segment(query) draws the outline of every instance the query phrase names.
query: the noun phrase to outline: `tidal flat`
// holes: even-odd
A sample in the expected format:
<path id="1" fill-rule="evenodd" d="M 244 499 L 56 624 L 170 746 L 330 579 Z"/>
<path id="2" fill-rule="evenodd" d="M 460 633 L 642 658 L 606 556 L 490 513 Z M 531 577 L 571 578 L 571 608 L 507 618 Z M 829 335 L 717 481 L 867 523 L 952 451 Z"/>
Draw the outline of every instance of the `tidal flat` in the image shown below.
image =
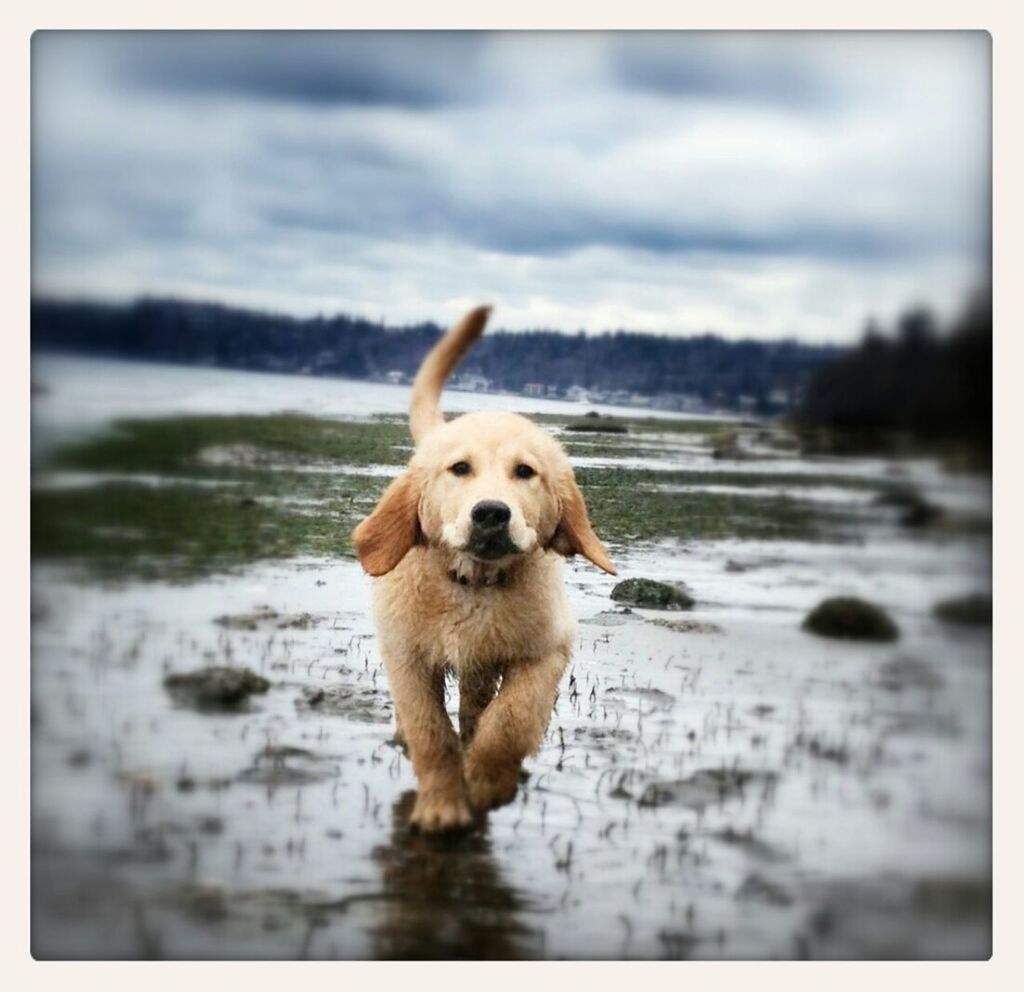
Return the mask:
<path id="1" fill-rule="evenodd" d="M 588 407 L 546 404 L 538 419 L 566 444 L 598 529 L 624 577 L 685 583 L 695 604 L 676 613 L 623 606 L 610 597 L 616 580 L 573 560 L 565 576 L 579 625 L 576 650 L 543 745 L 513 801 L 468 835 L 442 839 L 413 835 L 406 824 L 415 783 L 410 764 L 393 740 L 393 715 L 369 613 L 370 583 L 352 556 L 348 533 L 410 454 L 398 388 L 144 366 L 132 383 L 128 367 L 65 360 L 33 370 L 45 385 L 34 436 L 32 623 L 32 952 L 38 958 L 986 958 L 991 952 L 991 628 L 945 620 L 937 603 L 991 592 L 990 480 L 946 473 L 935 460 L 806 456 L 782 427 L 603 410 L 626 434 L 566 431 Z M 884 606 L 901 632 L 894 643 L 830 641 L 800 629 L 806 614 L 830 596 L 858 596 Z M 260 690 L 223 706 L 198 705 L 165 681 L 207 667 L 250 670 Z M 936 509 L 925 525 L 909 524 L 902 508 L 909 490 Z M 736 435 L 733 458 L 714 457 L 724 431 Z M 501 400 L 457 395 L 455 409 Z"/>

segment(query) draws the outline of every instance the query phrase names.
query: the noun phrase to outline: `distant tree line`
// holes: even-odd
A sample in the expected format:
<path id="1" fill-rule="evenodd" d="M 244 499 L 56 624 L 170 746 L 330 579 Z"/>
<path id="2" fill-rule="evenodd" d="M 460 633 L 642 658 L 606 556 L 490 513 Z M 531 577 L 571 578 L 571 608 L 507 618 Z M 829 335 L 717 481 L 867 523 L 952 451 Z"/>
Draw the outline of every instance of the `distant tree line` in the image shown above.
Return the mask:
<path id="1" fill-rule="evenodd" d="M 395 371 L 411 377 L 443 329 L 427 322 L 397 328 L 346 315 L 305 319 L 172 299 L 142 299 L 130 305 L 117 305 L 39 300 L 32 303 L 32 347 L 59 349 L 89 354 L 233 368 L 379 379 Z M 493 332 L 483 337 L 459 371 L 485 377 L 494 389 L 521 392 L 528 383 L 564 390 L 574 385 L 603 392 L 624 391 L 650 396 L 686 394 L 710 406 L 768 412 L 790 407 L 814 371 L 842 355 L 842 349 L 794 342 L 729 341 L 711 334 L 681 338 L 623 331 L 593 336 L 539 330 L 516 333 Z"/>
<path id="2" fill-rule="evenodd" d="M 885 335 L 875 323 L 869 323 L 860 346 L 817 369 L 811 377 L 796 418 L 805 427 L 830 429 L 870 440 L 899 431 L 922 441 L 960 442 L 990 454 L 992 439 L 992 316 L 990 291 L 975 292 L 959 317 L 947 328 L 941 328 L 928 310 L 916 309 L 903 314 L 891 335 Z"/>

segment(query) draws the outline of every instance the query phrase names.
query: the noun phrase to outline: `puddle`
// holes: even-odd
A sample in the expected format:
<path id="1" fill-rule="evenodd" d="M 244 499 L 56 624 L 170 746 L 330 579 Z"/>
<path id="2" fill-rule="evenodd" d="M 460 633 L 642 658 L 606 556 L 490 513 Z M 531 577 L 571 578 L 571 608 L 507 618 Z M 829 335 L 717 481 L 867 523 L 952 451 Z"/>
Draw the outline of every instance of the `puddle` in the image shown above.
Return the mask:
<path id="1" fill-rule="evenodd" d="M 621 572 L 688 582 L 701 604 L 698 618 L 656 618 L 616 609 L 608 596 L 615 582 L 574 563 L 567 583 L 580 626 L 576 652 L 545 741 L 514 804 L 492 814 L 478 834 L 449 842 L 414 837 L 406 827 L 413 770 L 393 739 L 392 711 L 370 621 L 369 585 L 352 561 L 271 564 L 185 586 L 83 587 L 55 565 L 34 569 L 33 711 L 34 945 L 41 956 L 184 957 L 790 957 L 946 950 L 984 957 L 990 931 L 976 913 L 961 923 L 914 908 L 908 923 L 899 916 L 919 882 L 948 875 L 988 884 L 989 646 L 987 631 L 960 627 L 954 640 L 929 608 L 953 586 L 985 571 L 965 545 L 960 568 L 948 548 L 914 544 L 857 549 L 728 541 L 699 547 L 638 549 L 619 558 Z M 904 637 L 898 647 L 823 642 L 798 629 L 805 611 L 826 592 L 878 590 L 879 576 Z M 245 711 L 220 714 L 176 706 L 162 684 L 170 672 L 243 664 L 273 685 Z M 854 921 L 827 922 L 847 879 L 863 887 L 863 910 Z M 881 881 L 894 872 L 906 881 L 891 899 Z M 896 928 L 869 923 L 877 907 Z M 748 572 L 727 571 L 730 559 L 748 562 Z M 457 693 L 449 684 L 448 710 L 457 711 Z"/>
<path id="2" fill-rule="evenodd" d="M 409 831 L 414 772 L 393 738 L 393 712 L 371 618 L 369 581 L 350 559 L 295 558 L 184 583 L 83 584 L 75 570 L 41 560 L 32 566 L 32 940 L 37 958 L 729 958 L 988 957 L 991 944 L 991 630 L 949 623 L 934 614 L 936 603 L 990 589 L 989 536 L 908 528 L 823 483 L 809 496 L 849 512 L 844 543 L 737 540 L 635 543 L 614 548 L 618 580 L 571 560 L 565 578 L 579 633 L 548 731 L 514 800 L 467 836 L 434 840 Z M 882 603 L 902 632 L 898 644 L 827 641 L 801 631 L 801 621 L 823 598 L 843 596 Z M 169 693 L 166 677 L 212 669 L 241 673 L 266 690 L 224 712 Z M 734 464 L 737 471 L 892 479 L 894 466 L 881 459 L 804 459 L 782 452 Z M 609 597 L 616 582 L 630 577 L 685 584 L 696 602 L 685 614 L 619 608 Z M 908 463 L 901 476 L 938 505 L 983 506 L 985 484 L 943 476 L 932 463 Z M 642 447 L 664 448 L 663 465 L 721 471 L 729 466 L 690 439 L 645 435 Z M 457 690 L 448 683 L 446 705 L 457 714 Z M 395 466 L 363 466 L 367 473 L 394 474 Z"/>

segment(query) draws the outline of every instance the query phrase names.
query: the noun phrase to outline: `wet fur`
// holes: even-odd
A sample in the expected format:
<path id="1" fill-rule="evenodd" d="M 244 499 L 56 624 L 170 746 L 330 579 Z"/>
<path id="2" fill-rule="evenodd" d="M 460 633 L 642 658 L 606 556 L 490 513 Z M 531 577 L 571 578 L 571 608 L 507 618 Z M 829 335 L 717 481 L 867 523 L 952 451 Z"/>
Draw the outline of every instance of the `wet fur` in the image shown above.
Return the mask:
<path id="1" fill-rule="evenodd" d="M 526 418 L 510 413 L 477 412 L 445 423 L 436 405 L 445 379 L 483 329 L 489 312 L 481 307 L 455 326 L 427 357 L 414 384 L 410 423 L 418 447 L 405 473 L 392 483 L 371 515 L 353 531 L 355 547 L 365 570 L 374 577 L 374 608 L 381 652 L 396 708 L 397 732 L 407 745 L 419 786 L 411 820 L 420 830 L 439 831 L 469 826 L 475 815 L 509 801 L 515 794 L 523 759 L 539 747 L 554 705 L 558 686 L 571 655 L 576 628 L 562 584 L 563 557 L 580 553 L 612 575 L 615 570 L 590 524 L 583 499 L 562 446 Z M 513 509 L 510 532 L 523 552 L 494 562 L 479 561 L 462 549 L 471 506 L 479 499 L 501 499 Z M 445 671 L 453 671 L 460 683 L 459 735 L 453 729 L 444 706 Z M 448 469 L 458 460 L 468 460 L 475 468 L 472 478 L 456 479 Z M 537 470 L 535 479 L 516 479 L 513 469 L 522 460 Z"/>

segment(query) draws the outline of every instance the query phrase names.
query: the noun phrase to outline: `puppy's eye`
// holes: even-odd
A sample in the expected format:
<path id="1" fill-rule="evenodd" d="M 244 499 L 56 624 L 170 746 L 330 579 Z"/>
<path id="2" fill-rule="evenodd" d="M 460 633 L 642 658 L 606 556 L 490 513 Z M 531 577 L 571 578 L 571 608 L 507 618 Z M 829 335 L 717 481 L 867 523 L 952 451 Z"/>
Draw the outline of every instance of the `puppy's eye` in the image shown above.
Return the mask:
<path id="1" fill-rule="evenodd" d="M 471 467 L 469 463 L 465 461 L 459 461 L 450 466 L 449 471 L 456 476 L 465 476 L 469 474 L 471 470 Z"/>
<path id="2" fill-rule="evenodd" d="M 530 466 L 521 462 L 515 468 L 514 473 L 517 478 L 522 479 L 529 479 L 536 475 L 535 470 Z"/>

